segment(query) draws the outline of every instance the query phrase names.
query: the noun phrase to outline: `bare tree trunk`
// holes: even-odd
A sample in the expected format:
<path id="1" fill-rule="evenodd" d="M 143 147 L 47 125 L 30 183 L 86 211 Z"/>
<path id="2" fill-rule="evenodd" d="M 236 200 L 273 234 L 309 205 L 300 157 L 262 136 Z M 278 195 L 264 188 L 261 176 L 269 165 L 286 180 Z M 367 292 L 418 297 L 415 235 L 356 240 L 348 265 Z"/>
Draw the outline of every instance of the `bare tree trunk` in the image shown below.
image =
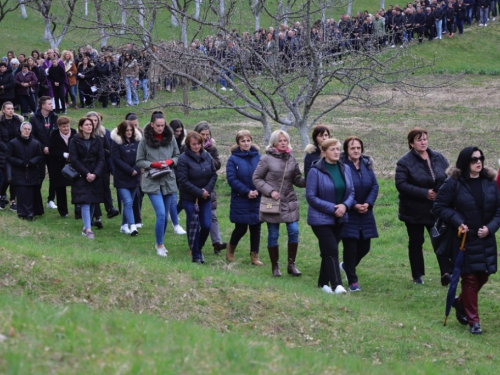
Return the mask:
<path id="1" fill-rule="evenodd" d="M 137 0 L 138 6 L 138 16 L 139 24 L 143 29 L 144 27 L 144 14 L 145 10 L 143 1 L 141 0 Z"/>
<path id="2" fill-rule="evenodd" d="M 259 30 L 260 28 L 260 13 L 254 15 L 255 19 L 255 29 L 253 30 Z"/>
<path id="3" fill-rule="evenodd" d="M 88 14 L 88 0 L 86 0 L 85 3 L 85 8 L 84 6 L 85 11 L 85 15 L 87 18 Z"/>
<path id="4" fill-rule="evenodd" d="M 224 0 L 219 0 L 219 8 L 218 21 L 220 26 L 223 27 L 225 23 L 225 4 Z"/>
<path id="5" fill-rule="evenodd" d="M 380 8 L 386 9 L 385 8 L 385 1 L 384 0 L 380 0 Z"/>
<path id="6" fill-rule="evenodd" d="M 124 26 L 126 25 L 127 17 L 127 12 L 125 8 L 124 0 L 118 0 L 118 4 L 120 5 L 121 9 L 121 25 Z M 120 35 L 122 35 L 125 33 L 125 29 L 123 26 L 120 31 Z"/>
<path id="7" fill-rule="evenodd" d="M 187 26 L 187 18 L 184 16 L 183 16 L 180 23 L 181 29 L 181 39 L 184 45 L 184 48 L 188 48 Z"/>
<path id="8" fill-rule="evenodd" d="M 51 31 L 50 27 L 51 27 L 50 19 L 46 18 L 44 20 L 45 26 L 44 33 L 44 37 L 43 39 L 48 41 L 50 39 Z"/>
<path id="9" fill-rule="evenodd" d="M 305 148 L 309 143 L 309 126 L 308 128 L 306 121 L 308 120 L 304 120 L 303 123 L 297 124 L 295 127 L 298 129 L 301 141 L 302 149 L 303 151 Z"/>
<path id="10" fill-rule="evenodd" d="M 179 25 L 176 13 L 177 12 L 171 11 L 171 24 L 175 27 L 177 27 Z M 171 1 L 172 5 L 172 9 L 178 10 L 177 4 L 178 3 L 174 0 Z"/>
<path id="11" fill-rule="evenodd" d="M 100 42 L 101 46 L 102 47 L 107 45 L 107 40 L 109 37 L 105 28 L 103 24 L 102 19 L 101 5 L 103 0 L 93 0 L 96 13 L 96 17 L 98 24 L 100 28 L 101 44 Z"/>
<path id="12" fill-rule="evenodd" d="M 195 13 L 194 17 L 197 21 L 198 20 L 200 15 L 200 11 L 202 0 L 195 0 Z"/>
<path id="13" fill-rule="evenodd" d="M 349 0 L 348 3 L 347 14 L 350 15 L 351 15 L 352 11 L 352 8 L 353 0 Z"/>
<path id="14" fill-rule="evenodd" d="M 25 19 L 28 17 L 27 14 L 26 8 L 25 5 L 25 0 L 20 0 L 20 5 L 22 17 Z"/>
<path id="15" fill-rule="evenodd" d="M 266 115 L 262 114 L 261 119 L 260 121 L 264 129 L 266 143 L 267 141 L 268 143 L 271 135 L 271 129 L 268 121 L 268 117 Z"/>

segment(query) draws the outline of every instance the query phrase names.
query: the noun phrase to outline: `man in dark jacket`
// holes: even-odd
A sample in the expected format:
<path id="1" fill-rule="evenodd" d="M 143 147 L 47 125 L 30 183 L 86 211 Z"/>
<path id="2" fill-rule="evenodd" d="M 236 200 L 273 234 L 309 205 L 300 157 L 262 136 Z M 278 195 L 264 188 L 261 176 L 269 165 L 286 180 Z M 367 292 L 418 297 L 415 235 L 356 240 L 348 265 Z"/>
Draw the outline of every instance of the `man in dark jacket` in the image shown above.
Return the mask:
<path id="1" fill-rule="evenodd" d="M 426 16 L 421 7 L 417 7 L 417 13 L 415 16 L 414 20 L 415 30 L 417 34 L 419 42 L 419 44 L 421 44 L 423 40 L 423 36 L 425 31 L 426 17 Z"/>
<path id="2" fill-rule="evenodd" d="M 426 27 L 425 31 L 426 35 L 427 36 L 429 41 L 432 41 L 434 39 L 435 31 L 435 17 L 434 12 L 432 12 L 430 7 L 426 7 Z"/>
<path id="3" fill-rule="evenodd" d="M 466 5 L 463 0 L 459 0 L 457 6 L 456 4 L 455 10 L 456 24 L 460 35 L 463 34 L 464 26 L 464 22 L 466 18 L 467 9 Z"/>
<path id="4" fill-rule="evenodd" d="M 30 117 L 30 122 L 32 125 L 33 131 L 32 133 L 34 138 L 40 142 L 44 156 L 44 162 L 40 163 L 40 168 L 41 182 L 42 184 L 46 174 L 45 167 L 49 168 L 50 170 L 51 166 L 49 155 L 49 135 L 54 129 L 58 129 L 57 122 L 58 116 L 53 111 L 53 106 L 51 98 L 47 96 L 42 96 L 39 100 L 39 109 L 34 116 Z M 58 209 L 54 202 L 55 196 L 55 191 L 49 182 L 49 191 L 47 208 Z"/>
<path id="5" fill-rule="evenodd" d="M 1 62 L 0 65 L 0 107 L 7 101 L 14 101 L 15 95 L 14 87 L 15 87 L 14 77 L 11 72 L 8 71 L 7 64 L 6 62 Z"/>

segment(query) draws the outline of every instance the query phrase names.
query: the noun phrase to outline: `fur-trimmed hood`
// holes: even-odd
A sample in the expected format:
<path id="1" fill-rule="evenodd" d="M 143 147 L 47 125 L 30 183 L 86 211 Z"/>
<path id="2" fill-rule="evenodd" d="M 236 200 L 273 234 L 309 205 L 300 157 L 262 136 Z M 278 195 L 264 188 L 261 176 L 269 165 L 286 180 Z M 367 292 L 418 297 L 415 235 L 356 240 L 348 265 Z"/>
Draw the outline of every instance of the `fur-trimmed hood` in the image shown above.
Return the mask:
<path id="1" fill-rule="evenodd" d="M 230 152 L 233 153 L 239 146 L 236 144 L 231 147 Z M 260 149 L 258 145 L 252 143 L 252 148 L 253 148 L 258 151 L 260 151 Z"/>
<path id="2" fill-rule="evenodd" d="M 144 136 L 147 146 L 154 148 L 164 147 L 168 146 L 171 142 L 173 138 L 173 133 L 169 125 L 165 126 L 163 133 L 162 132 L 163 137 L 161 141 L 154 139 L 154 130 L 149 123 L 144 128 Z"/>
<path id="3" fill-rule="evenodd" d="M 309 154 L 313 154 L 317 152 L 318 148 L 319 147 L 315 144 L 308 144 L 304 150 L 305 153 Z"/>
<path id="4" fill-rule="evenodd" d="M 447 168 L 446 172 L 447 176 L 451 177 L 457 180 L 462 176 L 462 170 L 454 166 L 451 166 Z M 485 173 L 488 180 L 495 181 L 497 175 L 496 171 L 492 169 L 487 167 L 483 167 L 483 169 Z"/>
<path id="5" fill-rule="evenodd" d="M 120 145 L 123 144 L 123 139 L 117 133 L 118 128 L 116 128 L 112 130 L 110 136 L 113 141 Z M 141 132 L 136 128 L 134 126 L 134 135 L 135 141 L 139 142 L 142 138 L 143 137 Z"/>

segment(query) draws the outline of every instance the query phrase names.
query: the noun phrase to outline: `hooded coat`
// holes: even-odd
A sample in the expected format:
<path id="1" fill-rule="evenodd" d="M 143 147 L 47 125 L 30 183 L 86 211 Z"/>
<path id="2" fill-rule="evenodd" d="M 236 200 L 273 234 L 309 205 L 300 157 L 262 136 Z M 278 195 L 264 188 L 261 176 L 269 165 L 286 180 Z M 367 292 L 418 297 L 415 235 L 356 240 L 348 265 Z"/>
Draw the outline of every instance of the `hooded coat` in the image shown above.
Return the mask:
<path id="1" fill-rule="evenodd" d="M 495 235 L 500 226 L 500 193 L 495 181 L 495 172 L 488 168 L 484 168 L 484 177 L 480 177 L 484 197 L 483 210 L 483 216 L 481 217 L 470 188 L 462 174 L 462 170 L 456 167 L 450 167 L 447 171 L 448 177 L 438 192 L 434 205 L 433 211 L 435 215 L 451 226 L 454 231 L 464 222 L 469 228 L 465 245 L 464 262 L 462 267 L 461 274 L 467 274 L 479 272 L 485 272 L 489 274 L 497 273 L 497 247 Z M 484 224 L 489 230 L 489 234 L 484 238 L 478 238 L 477 231 Z M 456 252 L 459 246 L 459 237 L 453 236 L 452 249 Z"/>
<path id="2" fill-rule="evenodd" d="M 231 188 L 230 219 L 231 223 L 254 225 L 260 223 L 259 214 L 260 202 L 261 194 L 256 198 L 248 198 L 249 191 L 257 190 L 251 179 L 261 157 L 257 148 L 253 145 L 249 151 L 243 151 L 236 146 L 232 149 L 232 153 L 227 162 L 226 171 L 227 181 Z"/>
<path id="3" fill-rule="evenodd" d="M 352 205 L 368 203 L 369 208 L 367 213 L 361 214 L 354 209 L 350 210 L 348 222 L 344 224 L 341 234 L 341 238 L 348 238 L 359 239 L 361 234 L 364 239 L 374 238 L 379 237 L 373 212 L 373 207 L 378 196 L 379 186 L 373 170 L 373 158 L 363 155 L 361 156 L 359 164 L 359 170 L 357 170 L 353 162 L 349 159 L 345 153 L 341 153 L 340 160 L 351 170 L 351 174 L 354 190 L 354 201 Z"/>
<path id="4" fill-rule="evenodd" d="M 399 220 L 411 224 L 434 225 L 435 219 L 431 211 L 433 206 L 433 202 L 427 198 L 428 191 L 431 189 L 437 192 L 446 178 L 446 168 L 450 165 L 445 157 L 438 152 L 428 149 L 427 150 L 435 176 L 434 180 L 427 162 L 417 152 L 412 149 L 399 159 L 397 163 L 395 179 L 396 187 L 399 193 L 399 212 L 398 216 Z"/>
<path id="5" fill-rule="evenodd" d="M 141 169 L 136 164 L 137 153 L 140 141 L 143 138 L 141 133 L 134 127 L 134 142 L 123 141 L 122 137 L 118 135 L 117 127 L 111 131 L 111 157 L 114 167 L 114 174 L 113 179 L 115 188 L 133 189 L 139 187 L 141 182 Z M 133 171 L 137 171 L 136 175 L 132 176 Z"/>
<path id="6" fill-rule="evenodd" d="M 262 156 L 253 175 L 252 180 L 256 188 L 265 196 L 270 198 L 272 191 L 280 192 L 281 202 L 281 214 L 272 214 L 260 213 L 260 220 L 269 223 L 290 223 L 298 221 L 300 217 L 299 204 L 293 185 L 304 188 L 306 185 L 306 181 L 302 176 L 297 162 L 294 156 L 290 153 L 281 153 L 272 148 L 268 148 L 265 155 Z M 283 180 L 281 193 L 280 188 Z"/>
<path id="7" fill-rule="evenodd" d="M 103 171 L 105 167 L 103 140 L 97 136 L 86 141 L 77 134 L 71 141 L 69 147 L 70 160 L 71 166 L 81 175 L 73 182 L 71 191 L 72 199 L 72 204 L 95 204 L 104 202 L 104 196 L 102 178 Z M 96 174 L 96 179 L 89 183 L 86 178 L 88 173 Z"/>
<path id="8" fill-rule="evenodd" d="M 172 194 L 177 191 L 176 178 L 174 171 L 155 180 L 152 179 L 149 174 L 152 163 L 172 159 L 174 163 L 169 167 L 171 168 L 178 164 L 179 154 L 177 143 L 173 136 L 173 132 L 169 126 L 165 126 L 162 135 L 161 141 L 154 138 L 154 130 L 150 124 L 145 125 L 143 137 L 140 141 L 137 151 L 136 167 L 144 169 L 144 175 L 142 181 L 142 189 L 145 194 L 157 194 L 161 192 L 163 195 Z"/>

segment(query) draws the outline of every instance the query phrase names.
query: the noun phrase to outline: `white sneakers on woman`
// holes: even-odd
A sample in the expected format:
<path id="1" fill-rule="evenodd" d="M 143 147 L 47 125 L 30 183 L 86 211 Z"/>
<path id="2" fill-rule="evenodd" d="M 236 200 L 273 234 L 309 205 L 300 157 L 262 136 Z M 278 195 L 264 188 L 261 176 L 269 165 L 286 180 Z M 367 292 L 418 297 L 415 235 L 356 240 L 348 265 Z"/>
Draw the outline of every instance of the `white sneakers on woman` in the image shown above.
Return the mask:
<path id="1" fill-rule="evenodd" d="M 173 225 L 174 231 L 175 234 L 182 235 L 186 234 L 186 232 L 179 224 L 177 225 Z"/>
<path id="2" fill-rule="evenodd" d="M 128 224 L 125 224 L 120 227 L 120 232 L 126 234 L 131 234 L 131 232 L 128 226 Z"/>
<path id="3" fill-rule="evenodd" d="M 168 250 L 167 250 L 162 244 L 160 248 L 159 246 L 155 244 L 155 248 L 157 252 L 157 256 L 158 255 L 162 257 L 167 257 Z"/>

